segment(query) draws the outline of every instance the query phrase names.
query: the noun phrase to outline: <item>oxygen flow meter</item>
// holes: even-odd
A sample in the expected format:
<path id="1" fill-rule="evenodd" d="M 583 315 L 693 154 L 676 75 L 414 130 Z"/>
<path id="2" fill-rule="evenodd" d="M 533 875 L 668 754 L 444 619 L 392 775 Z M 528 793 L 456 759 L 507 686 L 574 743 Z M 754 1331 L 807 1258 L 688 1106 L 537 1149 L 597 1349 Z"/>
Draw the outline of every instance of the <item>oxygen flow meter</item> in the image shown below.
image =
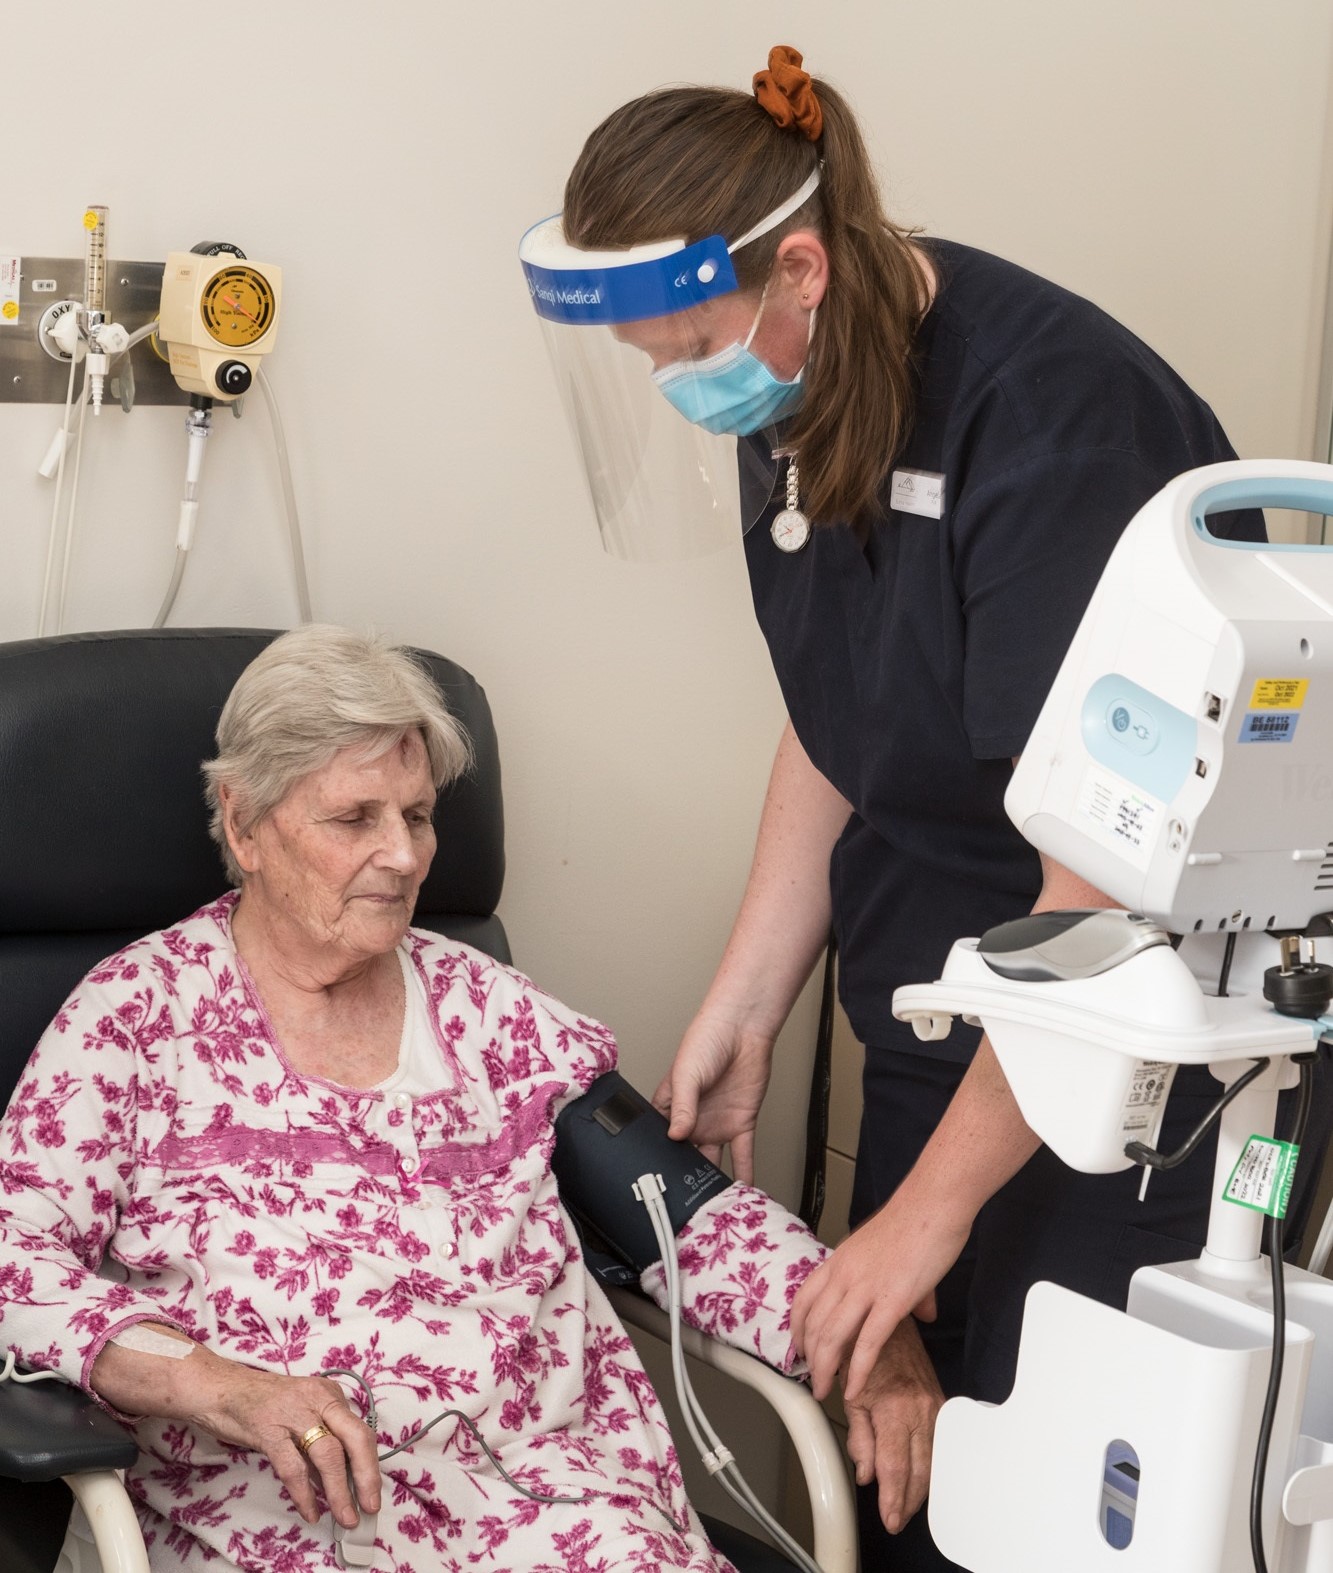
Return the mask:
<path id="1" fill-rule="evenodd" d="M 248 391 L 260 358 L 273 347 L 281 297 L 281 268 L 248 260 L 235 247 L 218 245 L 167 254 L 160 301 L 158 338 L 167 353 L 172 374 L 184 391 L 229 403 Z"/>

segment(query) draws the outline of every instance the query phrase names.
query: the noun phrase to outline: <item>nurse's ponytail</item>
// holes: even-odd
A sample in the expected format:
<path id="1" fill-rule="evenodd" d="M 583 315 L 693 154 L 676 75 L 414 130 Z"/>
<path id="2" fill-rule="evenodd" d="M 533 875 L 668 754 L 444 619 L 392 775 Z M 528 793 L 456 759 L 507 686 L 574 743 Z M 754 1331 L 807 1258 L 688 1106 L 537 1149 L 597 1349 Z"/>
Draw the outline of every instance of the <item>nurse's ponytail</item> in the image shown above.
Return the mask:
<path id="1" fill-rule="evenodd" d="M 563 222 L 566 239 L 579 247 L 597 249 L 679 238 L 694 241 L 714 233 L 737 237 L 786 201 L 820 163 L 821 183 L 809 200 L 779 227 L 732 254 L 740 288 L 758 291 L 767 279 L 782 237 L 801 228 L 819 233 L 829 254 L 830 282 L 816 316 L 803 399 L 787 438 L 800 457 L 801 507 L 818 523 L 855 522 L 873 511 L 877 492 L 910 431 L 913 404 L 912 339 L 928 298 L 910 244 L 911 232 L 892 224 L 883 211 L 876 177 L 855 118 L 842 96 L 822 81 L 773 67 L 801 63 L 795 51 L 774 51 L 768 72 L 755 79 L 761 98 L 727 89 L 665 88 L 620 107 L 591 134 L 566 185 Z M 781 100 L 784 95 L 794 108 L 788 117 Z"/>
<path id="2" fill-rule="evenodd" d="M 857 122 L 847 102 L 830 85 L 816 80 L 813 85 L 824 115 L 819 148 L 822 160 L 820 233 L 829 255 L 829 283 L 817 314 L 806 392 L 787 439 L 799 455 L 803 505 L 815 521 L 857 521 L 873 510 L 879 488 L 910 433 L 914 406 L 913 337 L 929 298 L 923 277 L 910 245 L 911 232 L 894 225 L 884 213 L 878 181 Z"/>

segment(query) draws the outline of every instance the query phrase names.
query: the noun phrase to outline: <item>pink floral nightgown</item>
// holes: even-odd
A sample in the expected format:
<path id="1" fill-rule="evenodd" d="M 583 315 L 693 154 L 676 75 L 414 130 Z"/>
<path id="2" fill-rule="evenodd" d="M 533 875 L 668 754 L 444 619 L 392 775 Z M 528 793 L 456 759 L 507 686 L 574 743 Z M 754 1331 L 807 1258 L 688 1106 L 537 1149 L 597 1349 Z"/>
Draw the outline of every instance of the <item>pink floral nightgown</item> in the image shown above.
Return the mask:
<path id="1" fill-rule="evenodd" d="M 661 1408 L 627 1338 L 584 1264 L 549 1168 L 555 1113 L 616 1062 L 613 1037 L 476 950 L 413 930 L 404 945 L 437 1044 L 437 1090 L 421 1097 L 351 1089 L 297 1074 L 288 1064 L 230 942 L 230 895 L 174 927 L 135 943 L 88 974 L 43 1037 L 0 1127 L 0 1338 L 28 1366 L 52 1369 L 83 1386 L 105 1341 L 137 1320 L 165 1320 L 235 1361 L 301 1376 L 334 1366 L 359 1370 L 376 1392 L 381 1450 L 402 1440 L 445 1407 L 465 1410 L 510 1473 L 539 1493 L 589 1498 L 577 1504 L 537 1504 L 506 1486 L 463 1426 L 449 1419 L 386 1464 L 376 1568 L 389 1573 L 725 1569 L 688 1505 Z M 330 1517 L 305 1525 L 262 1455 L 229 1448 L 185 1424 L 145 1418 L 132 1425 L 142 1453 L 128 1476 L 155 1570 L 240 1568 L 265 1573 L 334 1569 Z M 791 1364 L 787 1313 L 796 1288 L 824 1253 L 801 1224 L 761 1192 L 734 1184 L 702 1208 L 679 1236 L 688 1320 L 782 1368 Z M 104 1253 L 123 1269 L 123 1284 L 97 1274 Z M 660 1270 L 650 1270 L 644 1287 L 664 1301 Z"/>

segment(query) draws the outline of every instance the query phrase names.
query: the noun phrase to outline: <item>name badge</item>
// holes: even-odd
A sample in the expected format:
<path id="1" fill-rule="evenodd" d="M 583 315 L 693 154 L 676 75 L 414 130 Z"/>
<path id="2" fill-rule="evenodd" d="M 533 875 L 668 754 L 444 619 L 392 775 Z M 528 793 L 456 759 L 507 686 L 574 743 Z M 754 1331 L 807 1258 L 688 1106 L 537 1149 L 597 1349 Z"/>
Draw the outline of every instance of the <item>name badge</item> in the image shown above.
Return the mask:
<path id="1" fill-rule="evenodd" d="M 910 469 L 901 469 L 891 472 L 890 505 L 892 509 L 934 519 L 941 519 L 943 510 L 945 475 L 937 473 Z"/>

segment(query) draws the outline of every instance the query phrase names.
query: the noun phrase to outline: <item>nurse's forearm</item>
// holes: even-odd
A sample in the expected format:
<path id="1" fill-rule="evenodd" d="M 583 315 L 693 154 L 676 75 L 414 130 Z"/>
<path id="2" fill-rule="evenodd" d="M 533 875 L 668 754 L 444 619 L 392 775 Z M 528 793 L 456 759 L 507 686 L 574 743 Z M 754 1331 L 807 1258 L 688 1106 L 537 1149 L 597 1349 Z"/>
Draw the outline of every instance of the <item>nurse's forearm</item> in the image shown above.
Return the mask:
<path id="1" fill-rule="evenodd" d="M 1041 1144 L 1025 1121 L 987 1037 L 983 1037 L 974 1060 L 938 1127 L 895 1197 L 893 1204 L 920 1202 L 945 1211 L 953 1228 L 969 1230 L 982 1204 L 1014 1175 Z M 1110 898 L 1067 868 L 1042 855 L 1043 884 L 1033 912 L 1114 905 Z"/>
<path id="2" fill-rule="evenodd" d="M 832 850 L 851 814 L 851 806 L 811 763 L 789 722 L 780 740 L 762 814 L 753 862 L 742 904 L 723 957 L 701 1010 L 716 1010 L 766 1036 L 775 1038 L 827 940 L 831 919 L 829 862 Z"/>
<path id="3" fill-rule="evenodd" d="M 965 1238 L 983 1204 L 1010 1179 L 1037 1150 L 1041 1144 L 1024 1119 L 988 1039 L 983 1037 L 972 1063 L 932 1137 L 890 1204 L 900 1216 L 918 1216 L 926 1227 L 937 1227 L 943 1213 L 951 1236 Z M 922 1283 L 922 1293 L 934 1283 Z"/>
<path id="4" fill-rule="evenodd" d="M 1021 1116 L 988 1042 L 984 1040 L 947 1111 L 910 1172 L 887 1203 L 841 1243 L 800 1289 L 792 1308 L 792 1339 L 807 1361 L 816 1398 L 830 1391 L 838 1371 L 844 1371 L 847 1401 L 856 1401 L 885 1342 L 909 1311 L 932 1317 L 935 1287 L 958 1259 L 982 1204 L 1024 1164 L 1040 1144 Z"/>
<path id="5" fill-rule="evenodd" d="M 1011 1179 L 1041 1145 L 1021 1114 L 988 1038 L 982 1038 L 976 1055 L 935 1132 L 903 1186 L 912 1183 L 917 1195 L 947 1195 L 950 1214 L 970 1227 L 983 1202 Z M 1056 912 L 1077 906 L 1115 906 L 1107 894 L 1049 857 L 1042 856 L 1042 891 L 1031 909 L 1035 912 Z"/>
<path id="6" fill-rule="evenodd" d="M 808 1361 L 815 1396 L 823 1398 L 840 1370 L 845 1370 L 845 1397 L 854 1403 L 883 1345 L 909 1311 L 932 1315 L 935 1288 L 963 1250 L 980 1209 L 1037 1151 L 1041 1143 L 1024 1120 L 988 1039 L 984 1038 L 945 1114 L 909 1173 L 885 1205 L 841 1243 L 799 1290 L 792 1308 L 793 1339 Z M 1062 866 L 1043 857 L 1043 887 L 1033 911 L 1113 904 L 1108 897 Z"/>

